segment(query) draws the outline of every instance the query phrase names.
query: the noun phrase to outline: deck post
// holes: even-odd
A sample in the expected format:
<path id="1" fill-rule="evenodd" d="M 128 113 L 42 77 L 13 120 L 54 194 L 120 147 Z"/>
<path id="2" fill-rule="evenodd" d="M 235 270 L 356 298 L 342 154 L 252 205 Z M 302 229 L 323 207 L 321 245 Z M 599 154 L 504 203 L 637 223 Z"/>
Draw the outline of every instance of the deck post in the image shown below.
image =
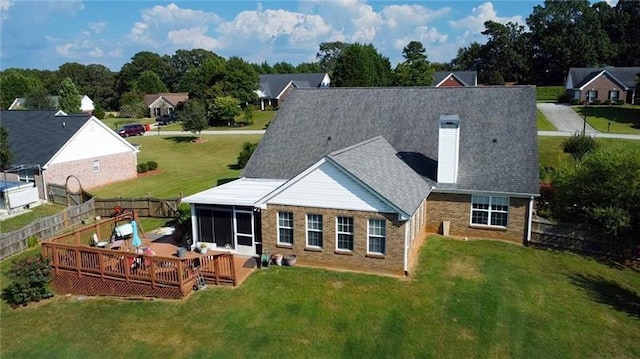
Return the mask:
<path id="1" fill-rule="evenodd" d="M 213 257 L 214 265 L 214 281 L 216 285 L 219 285 L 219 281 L 220 265 L 220 260 L 221 256 L 215 256 Z"/>
<path id="2" fill-rule="evenodd" d="M 81 276 L 81 254 L 79 248 L 75 248 L 74 251 L 76 255 L 76 270 L 79 277 Z"/>
<path id="3" fill-rule="evenodd" d="M 99 267 L 101 279 L 104 279 L 105 266 L 104 265 L 104 255 L 101 250 L 98 250 L 97 253 L 98 253 Z"/>
<path id="4" fill-rule="evenodd" d="M 184 287 L 183 268 L 183 264 L 182 260 L 178 260 L 178 274 L 179 288 L 182 294 L 183 292 L 184 294 Z"/>
<path id="5" fill-rule="evenodd" d="M 155 284 L 156 279 L 155 272 L 155 260 L 152 259 L 154 258 L 148 258 L 150 266 L 149 269 L 149 273 L 150 275 L 152 288 L 156 289 L 156 282 Z"/>

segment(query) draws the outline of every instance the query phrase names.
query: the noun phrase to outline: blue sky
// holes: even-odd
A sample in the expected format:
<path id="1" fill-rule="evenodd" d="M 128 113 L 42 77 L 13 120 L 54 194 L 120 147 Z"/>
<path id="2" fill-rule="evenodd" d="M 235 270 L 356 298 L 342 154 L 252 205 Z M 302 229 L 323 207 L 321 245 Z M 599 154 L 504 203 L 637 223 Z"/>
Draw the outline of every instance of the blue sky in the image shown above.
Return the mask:
<path id="1" fill-rule="evenodd" d="M 239 56 L 250 62 L 266 61 L 271 64 L 282 60 L 294 64 L 313 61 L 320 42 L 335 41 L 371 43 L 395 65 L 401 58 L 402 49 L 409 41 L 418 40 L 425 46 L 429 60 L 441 62 L 452 60 L 459 48 L 474 41 L 485 42 L 481 33 L 484 21 L 517 22 L 523 25 L 535 5 L 539 5 L 543 1 L 388 1 L 344 0 L 266 1 L 106 1 L 92 0 L 38 1 L 0 0 L 0 68 L 23 68 L 54 69 L 66 62 L 93 63 L 102 64 L 117 72 L 136 52 L 147 51 L 171 55 L 178 49 L 204 48 L 225 57 Z"/>

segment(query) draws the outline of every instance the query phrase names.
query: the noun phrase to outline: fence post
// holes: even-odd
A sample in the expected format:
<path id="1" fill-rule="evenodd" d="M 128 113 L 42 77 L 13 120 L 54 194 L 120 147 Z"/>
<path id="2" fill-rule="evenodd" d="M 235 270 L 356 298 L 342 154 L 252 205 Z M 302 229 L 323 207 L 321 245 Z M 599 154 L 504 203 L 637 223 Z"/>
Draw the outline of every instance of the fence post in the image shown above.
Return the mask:
<path id="1" fill-rule="evenodd" d="M 182 260 L 178 260 L 178 272 L 179 288 L 182 294 L 183 292 L 184 294 L 184 285 L 183 270 L 184 272 L 183 264 Z"/>

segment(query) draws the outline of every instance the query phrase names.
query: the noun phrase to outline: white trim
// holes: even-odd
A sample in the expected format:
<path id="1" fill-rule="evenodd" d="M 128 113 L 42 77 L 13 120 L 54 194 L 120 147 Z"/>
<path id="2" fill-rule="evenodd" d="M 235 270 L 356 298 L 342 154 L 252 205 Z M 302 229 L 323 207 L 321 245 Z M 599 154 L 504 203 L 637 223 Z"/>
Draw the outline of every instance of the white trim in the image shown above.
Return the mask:
<path id="1" fill-rule="evenodd" d="M 502 196 L 480 195 L 472 195 L 470 206 L 470 219 L 469 224 L 473 227 L 478 227 L 497 228 L 504 229 L 508 228 L 509 221 L 510 205 L 510 198 Z M 492 199 L 495 198 L 506 198 L 507 202 L 507 211 L 491 210 L 492 203 Z M 491 216 L 493 212 L 498 213 L 506 213 L 506 225 L 495 225 L 491 224 Z M 473 209 L 474 197 L 488 197 L 489 200 L 487 209 Z M 473 214 L 474 210 L 477 211 L 487 212 L 487 224 L 479 223 L 473 223 Z"/>
<path id="2" fill-rule="evenodd" d="M 294 82 L 290 80 L 289 82 L 283 89 L 283 90 L 274 98 L 279 100 L 280 98 L 291 85 L 296 86 L 292 83 Z"/>
<path id="3" fill-rule="evenodd" d="M 579 87 L 580 90 L 582 90 L 605 73 L 610 76 L 612 80 L 618 84 L 618 85 L 626 90 L 627 90 L 627 87 L 614 76 L 606 70 L 602 70 L 599 74 L 595 76 L 588 82 L 583 85 L 584 86 Z"/>
<path id="4" fill-rule="evenodd" d="M 437 84 L 433 87 L 438 87 L 442 85 L 442 83 L 443 83 L 451 77 L 453 76 L 453 73 L 449 73 L 449 75 L 448 75 L 442 80 Z"/>
<path id="5" fill-rule="evenodd" d="M 528 227 L 526 239 L 527 243 L 531 242 L 532 226 L 532 221 L 534 201 L 534 196 L 530 197 L 528 212 Z"/>
<path id="6" fill-rule="evenodd" d="M 539 197 L 541 194 L 524 193 L 504 192 L 494 191 L 496 192 L 484 191 L 479 191 L 460 189 L 449 189 L 439 188 L 432 186 L 432 193 L 457 194 L 478 195 L 480 196 L 485 195 L 489 195 L 504 196 L 520 198 Z"/>
<path id="7" fill-rule="evenodd" d="M 256 253 L 255 246 L 255 220 L 254 216 L 253 211 L 245 210 L 240 210 L 233 206 L 232 211 L 233 232 L 234 238 L 234 252 L 243 254 L 252 255 Z M 250 253 L 245 253 L 241 251 L 238 251 L 239 244 L 238 239 L 239 235 L 237 221 L 237 213 L 249 214 L 251 219 L 251 235 L 242 234 L 239 236 L 246 237 L 251 237 L 251 246 L 241 245 L 244 247 L 251 247 Z"/>
<path id="8" fill-rule="evenodd" d="M 381 255 L 386 256 L 387 250 L 387 238 L 388 240 L 387 231 L 387 224 L 385 219 L 375 218 L 367 218 L 367 225 L 366 248 L 366 253 L 368 254 Z M 384 242 L 384 252 L 374 252 L 370 250 L 370 241 L 371 237 L 378 238 L 382 238 Z M 384 236 L 372 235 L 370 231 L 371 229 L 371 221 L 381 221 L 384 225 L 383 230 L 384 228 Z"/>
<path id="9" fill-rule="evenodd" d="M 336 251 L 353 253 L 355 247 L 355 219 L 353 216 L 337 215 L 335 217 L 335 249 Z M 354 249 L 347 249 L 339 248 L 339 241 L 338 239 L 340 234 L 351 235 L 351 244 Z M 338 230 L 338 218 L 351 218 L 351 232 L 342 232 Z"/>
<path id="10" fill-rule="evenodd" d="M 294 229 L 295 225 L 294 220 L 294 216 L 293 212 L 287 211 L 277 211 L 276 215 L 277 223 L 277 245 L 293 246 L 294 240 Z M 280 216 L 281 212 L 283 214 L 285 213 L 290 214 L 291 226 L 292 227 L 285 227 L 280 225 Z M 280 229 L 290 229 L 291 231 L 291 243 L 287 242 L 282 242 L 280 236 Z"/>
<path id="11" fill-rule="evenodd" d="M 322 214 L 312 213 L 305 213 L 305 245 L 307 248 L 322 249 L 324 246 L 324 219 Z M 318 230 L 319 229 L 309 229 L 309 215 L 316 216 L 320 216 L 320 224 L 322 229 Z M 320 233 L 321 239 L 321 246 L 313 245 L 309 244 L 309 231 L 317 233 Z"/>

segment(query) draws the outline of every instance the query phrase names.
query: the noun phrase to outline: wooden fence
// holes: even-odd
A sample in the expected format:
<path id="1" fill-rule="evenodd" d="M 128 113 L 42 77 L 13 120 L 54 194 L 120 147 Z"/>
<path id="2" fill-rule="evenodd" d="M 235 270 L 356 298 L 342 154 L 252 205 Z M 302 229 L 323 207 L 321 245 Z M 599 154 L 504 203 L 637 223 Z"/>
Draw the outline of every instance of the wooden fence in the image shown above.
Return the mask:
<path id="1" fill-rule="evenodd" d="M 609 236 L 589 226 L 585 225 L 558 223 L 541 218 L 534 218 L 532 225 L 532 232 L 531 243 L 535 245 L 550 247 L 584 253 L 626 259 L 634 259 L 636 260 L 640 258 L 640 239 L 628 238 L 609 238 Z"/>
<path id="2" fill-rule="evenodd" d="M 95 198 L 95 212 L 97 216 L 102 216 L 106 217 L 112 215 L 116 212 L 116 208 L 135 211 L 142 217 L 177 218 L 177 207 L 180 202 L 180 198 L 172 199 L 162 199 L 150 198 L 113 198 L 109 199 Z"/>
<path id="3" fill-rule="evenodd" d="M 83 191 L 80 193 L 73 193 L 68 191 L 64 185 L 54 184 L 48 184 L 47 187 L 48 198 L 50 202 L 63 205 L 68 206 L 78 205 L 86 202 L 94 197 L 90 193 Z"/>
<path id="4" fill-rule="evenodd" d="M 68 207 L 61 212 L 51 216 L 34 220 L 32 223 L 18 230 L 0 234 L 0 260 L 20 252 L 28 247 L 27 243 L 28 237 L 35 236 L 41 239 L 51 237 L 70 227 L 80 224 L 86 219 L 94 217 L 94 200 L 90 200 L 82 204 Z"/>

